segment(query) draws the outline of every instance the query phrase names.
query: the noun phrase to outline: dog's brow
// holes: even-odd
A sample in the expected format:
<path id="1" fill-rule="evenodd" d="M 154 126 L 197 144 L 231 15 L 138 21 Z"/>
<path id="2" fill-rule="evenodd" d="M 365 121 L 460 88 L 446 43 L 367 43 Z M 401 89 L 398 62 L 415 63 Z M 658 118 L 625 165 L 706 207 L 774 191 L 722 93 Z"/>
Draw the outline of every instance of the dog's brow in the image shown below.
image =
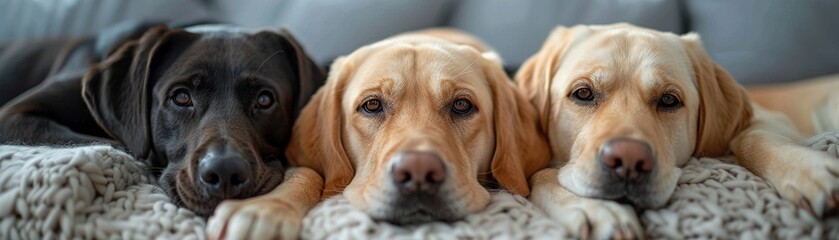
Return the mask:
<path id="1" fill-rule="evenodd" d="M 200 74 L 193 74 L 187 79 L 191 80 L 191 83 L 195 86 L 197 87 L 202 82 L 203 78 L 204 77 Z"/>
<path id="2" fill-rule="evenodd" d="M 255 87 L 259 86 L 268 85 L 271 81 L 267 78 L 263 76 L 258 74 L 254 74 L 244 73 L 239 76 L 238 79 L 239 82 L 244 82 L 244 84 L 246 84 L 250 87 Z"/>
<path id="3" fill-rule="evenodd" d="M 591 81 L 595 82 L 597 84 L 601 84 L 608 79 L 608 74 L 603 71 L 596 69 L 591 76 Z"/>
<path id="4" fill-rule="evenodd" d="M 583 69 L 575 74 L 571 75 L 570 80 L 587 79 L 593 82 L 593 84 L 599 85 L 603 84 L 609 77 L 609 72 L 605 71 L 600 67 L 589 67 Z"/>
<path id="5" fill-rule="evenodd" d="M 654 89 L 660 89 L 664 85 L 672 82 L 673 79 L 675 79 L 672 69 L 669 65 L 663 64 L 658 64 L 645 71 L 640 79 L 644 82 L 646 82 L 645 86 Z"/>
<path id="6" fill-rule="evenodd" d="M 650 84 L 649 84 L 651 89 L 660 89 L 664 84 L 664 82 L 659 79 L 652 79 Z"/>
<path id="7" fill-rule="evenodd" d="M 363 96 L 369 95 L 375 93 L 382 93 L 383 91 L 382 85 L 377 84 L 369 87 L 364 88 L 359 91 L 360 95 L 365 95 Z"/>

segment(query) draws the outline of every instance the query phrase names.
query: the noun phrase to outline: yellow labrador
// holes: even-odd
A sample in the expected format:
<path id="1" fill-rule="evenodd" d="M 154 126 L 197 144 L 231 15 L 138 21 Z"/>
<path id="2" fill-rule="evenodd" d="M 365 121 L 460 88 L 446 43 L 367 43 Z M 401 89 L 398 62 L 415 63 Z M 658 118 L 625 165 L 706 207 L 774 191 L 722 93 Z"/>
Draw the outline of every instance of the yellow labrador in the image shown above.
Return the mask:
<path id="1" fill-rule="evenodd" d="M 498 185 L 514 193 L 526 196 L 531 192 L 526 181 L 532 174 L 546 166 L 550 154 L 546 139 L 539 129 L 536 111 L 504 73 L 499 58 L 474 37 L 451 29 L 434 29 L 396 36 L 361 48 L 335 61 L 326 83 L 304 108 L 295 125 L 287 154 L 294 165 L 304 167 L 294 169 L 281 187 L 265 196 L 225 203 L 219 209 L 210 224 L 210 236 L 234 239 L 282 237 L 286 239 L 297 237 L 303 215 L 316 204 L 322 189 L 324 198 L 342 193 L 350 202 L 376 219 L 399 224 L 410 224 L 431 221 L 453 221 L 485 208 L 491 199 L 487 187 Z"/>
<path id="2" fill-rule="evenodd" d="M 400 35 L 363 47 L 344 57 L 338 58 L 333 65 L 326 84 L 313 98 L 300 117 L 290 153 L 305 161 L 322 163 L 311 167 L 325 176 L 325 195 L 343 194 L 350 202 L 376 219 L 401 224 L 408 224 L 432 221 L 453 221 L 485 208 L 489 202 L 489 193 L 482 183 L 496 182 L 513 193 L 528 196 L 527 178 L 547 164 L 549 152 L 546 140 L 539 130 L 536 112 L 504 73 L 500 61 L 494 53 L 477 51 L 486 48 L 471 36 L 452 30 L 437 30 Z"/>
<path id="3" fill-rule="evenodd" d="M 765 111 L 753 105 L 743 88 L 736 83 L 727 72 L 709 58 L 696 34 L 676 35 L 624 24 L 615 25 L 560 27 L 552 32 L 539 52 L 525 63 L 516 77 L 517 83 L 540 113 L 542 127 L 547 131 L 552 153 L 552 167 L 537 173 L 530 179 L 533 190 L 530 200 L 572 230 L 579 230 L 582 235 L 598 238 L 635 238 L 643 233 L 632 207 L 617 202 L 624 201 L 641 208 L 655 208 L 665 204 L 675 188 L 682 167 L 691 156 L 723 156 L 732 151 L 738 158 L 738 163 L 772 182 L 784 197 L 799 203 L 818 215 L 836 207 L 839 196 L 839 162 L 822 152 L 813 151 L 798 144 L 802 138 L 791 123 L 781 115 Z"/>
<path id="4" fill-rule="evenodd" d="M 377 219 L 400 224 L 456 220 L 482 209 L 489 203 L 489 191 L 480 183 L 495 181 L 515 194 L 528 195 L 527 177 L 547 164 L 548 147 L 537 126 L 536 112 L 504 74 L 500 61 L 492 52 L 479 52 L 473 45 L 480 41 L 461 41 L 472 37 L 457 31 L 434 31 L 401 35 L 363 47 L 335 61 L 326 84 L 303 111 L 294 142 L 289 152 L 299 156 L 297 160 L 324 164 L 310 166 L 326 177 L 325 196 L 341 192 L 353 204 Z"/>

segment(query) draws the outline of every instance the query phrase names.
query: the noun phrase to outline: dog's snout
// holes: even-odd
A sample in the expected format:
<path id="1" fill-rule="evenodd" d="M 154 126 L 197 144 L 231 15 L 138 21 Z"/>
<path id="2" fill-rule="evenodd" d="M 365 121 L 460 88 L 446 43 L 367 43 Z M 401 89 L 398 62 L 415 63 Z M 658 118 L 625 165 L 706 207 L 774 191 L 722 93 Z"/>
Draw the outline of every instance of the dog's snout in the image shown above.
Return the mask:
<path id="1" fill-rule="evenodd" d="M 614 175 L 621 180 L 628 181 L 637 181 L 642 177 L 652 171 L 654 167 L 654 157 L 650 146 L 648 143 L 637 140 L 629 139 L 614 139 L 605 143 L 601 148 L 599 155 L 601 162 L 607 169 L 614 171 Z"/>
<path id="2" fill-rule="evenodd" d="M 419 192 L 434 194 L 441 183 L 445 182 L 446 176 L 446 170 L 442 161 L 438 155 L 433 153 L 416 151 L 406 151 L 398 154 L 392 170 L 392 178 L 394 182 L 403 194 L 411 194 Z"/>
<path id="3" fill-rule="evenodd" d="M 238 154 L 228 152 L 220 154 L 216 153 L 208 153 L 200 162 L 197 170 L 200 181 L 207 191 L 209 193 L 221 198 L 229 198 L 238 195 L 247 184 L 251 176 L 251 172 L 246 161 Z"/>

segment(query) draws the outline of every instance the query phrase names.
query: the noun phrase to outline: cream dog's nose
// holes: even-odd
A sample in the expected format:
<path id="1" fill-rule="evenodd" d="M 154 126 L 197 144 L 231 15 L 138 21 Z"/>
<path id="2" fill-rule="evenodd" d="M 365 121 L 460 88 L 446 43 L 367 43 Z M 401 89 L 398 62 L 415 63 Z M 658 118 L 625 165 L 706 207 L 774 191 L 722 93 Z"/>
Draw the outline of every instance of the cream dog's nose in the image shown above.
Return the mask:
<path id="1" fill-rule="evenodd" d="M 603 144 L 599 154 L 599 158 L 605 167 L 612 170 L 617 178 L 624 181 L 637 181 L 654 169 L 654 159 L 650 145 L 642 141 L 631 139 L 620 138 L 610 140 Z"/>

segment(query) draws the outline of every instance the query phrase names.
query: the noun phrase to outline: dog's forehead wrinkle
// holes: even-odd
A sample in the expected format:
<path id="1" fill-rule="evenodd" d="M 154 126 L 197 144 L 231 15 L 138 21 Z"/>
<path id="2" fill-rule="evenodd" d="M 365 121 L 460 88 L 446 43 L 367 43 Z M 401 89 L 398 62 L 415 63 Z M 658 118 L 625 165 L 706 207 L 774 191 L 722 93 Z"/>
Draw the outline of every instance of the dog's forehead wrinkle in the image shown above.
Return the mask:
<path id="1" fill-rule="evenodd" d="M 587 65 L 600 66 L 594 71 L 589 70 L 592 80 L 607 80 L 621 86 L 626 86 L 632 82 L 639 81 L 633 86 L 643 86 L 643 89 L 653 89 L 663 81 L 673 77 L 668 74 L 676 67 L 667 59 L 678 59 L 657 43 L 660 37 L 650 33 L 632 34 L 619 29 L 610 31 L 596 37 L 601 39 L 589 42 L 595 46 L 600 46 L 596 51 L 587 53 L 577 52 L 577 54 L 583 54 L 584 61 L 581 65 Z"/>
<path id="2" fill-rule="evenodd" d="M 411 99 L 427 95 L 440 99 L 444 91 L 443 85 L 450 81 L 469 83 L 471 78 L 462 77 L 468 74 L 478 59 L 469 62 L 463 61 L 450 53 L 438 49 L 432 45 L 413 45 L 399 44 L 387 48 L 384 52 L 371 54 L 367 60 L 361 63 L 359 76 L 371 76 L 365 85 L 379 85 L 381 81 L 376 78 L 388 78 L 393 82 L 389 88 L 393 91 L 392 95 L 404 95 L 407 99 Z M 385 64 L 385 67 L 379 67 L 371 68 L 364 65 Z M 427 48 L 434 51 L 418 51 Z M 412 89 L 421 89 L 421 91 L 409 91 Z M 420 70 L 417 65 L 423 66 Z"/>
<path id="3" fill-rule="evenodd" d="M 411 72 L 414 67 L 414 52 L 412 48 L 398 47 L 391 47 L 379 52 L 372 53 L 368 58 L 360 62 L 359 66 L 357 67 L 358 71 L 357 76 L 364 76 L 366 79 L 371 77 L 378 78 L 385 77 L 390 78 L 396 82 L 404 82 L 408 81 L 406 73 Z"/>
<path id="4" fill-rule="evenodd" d="M 241 39 L 215 39 L 217 40 L 208 42 L 204 45 L 200 45 L 198 50 L 204 50 L 199 53 L 202 54 L 202 60 L 212 67 L 213 72 L 224 73 L 230 75 L 237 74 L 249 70 L 248 68 L 252 68 L 254 64 L 259 64 L 263 60 L 253 47 L 242 43 Z M 231 78 L 236 76 L 225 76 Z"/>
<path id="5" fill-rule="evenodd" d="M 446 59 L 441 61 L 435 61 L 432 70 L 427 71 L 427 76 L 422 77 L 434 97 L 440 101 L 448 101 L 449 98 L 459 90 L 470 89 L 474 83 L 474 80 L 472 67 L 477 60 L 473 61 L 464 67 L 463 64 L 459 64 L 451 59 Z"/>

